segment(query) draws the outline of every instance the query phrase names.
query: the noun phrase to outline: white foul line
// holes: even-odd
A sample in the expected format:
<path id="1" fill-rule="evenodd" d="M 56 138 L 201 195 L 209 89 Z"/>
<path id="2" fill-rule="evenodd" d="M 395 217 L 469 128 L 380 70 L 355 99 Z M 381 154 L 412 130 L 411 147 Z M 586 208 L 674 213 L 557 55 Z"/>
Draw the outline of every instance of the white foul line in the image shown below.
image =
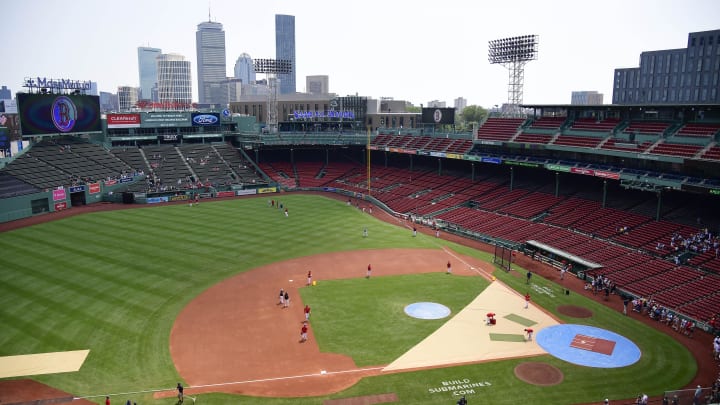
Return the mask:
<path id="1" fill-rule="evenodd" d="M 492 274 L 488 273 L 485 271 L 481 269 L 479 270 L 473 266 L 472 266 L 467 262 L 450 250 L 444 246 L 441 245 L 443 251 L 444 251 L 449 255 L 467 266 L 472 270 L 476 272 L 479 275 L 484 274 L 489 277 L 492 277 Z"/>
<path id="2" fill-rule="evenodd" d="M 370 368 L 354 369 L 329 372 L 324 371 L 316 373 L 301 375 L 269 378 L 221 383 L 209 384 L 185 387 L 186 389 L 197 388 L 203 388 L 253 383 L 279 381 L 283 380 L 322 376 L 370 371 L 381 370 L 385 367 L 372 367 Z M 141 394 L 177 390 L 174 387 L 169 389 L 154 389 L 130 392 L 117 393 L 113 394 L 103 394 L 93 395 L 74 397 L 74 400 L 100 397 L 107 396 L 117 396 L 126 395 Z"/>

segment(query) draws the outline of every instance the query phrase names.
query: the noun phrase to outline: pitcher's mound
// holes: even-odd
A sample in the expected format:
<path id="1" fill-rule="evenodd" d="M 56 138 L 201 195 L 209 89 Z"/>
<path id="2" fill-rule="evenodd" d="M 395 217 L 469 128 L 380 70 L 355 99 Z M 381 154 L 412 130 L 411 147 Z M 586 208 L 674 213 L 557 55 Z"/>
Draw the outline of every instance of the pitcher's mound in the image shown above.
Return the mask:
<path id="1" fill-rule="evenodd" d="M 540 386 L 549 386 L 556 385 L 562 382 L 564 378 L 562 371 L 555 367 L 546 363 L 532 362 L 525 362 L 527 363 L 522 363 L 515 367 L 514 372 L 517 378 L 527 383 Z"/>
<path id="2" fill-rule="evenodd" d="M 562 305 L 557 307 L 558 312 L 564 315 L 576 318 L 589 318 L 593 316 L 593 312 L 587 308 L 571 305 Z"/>

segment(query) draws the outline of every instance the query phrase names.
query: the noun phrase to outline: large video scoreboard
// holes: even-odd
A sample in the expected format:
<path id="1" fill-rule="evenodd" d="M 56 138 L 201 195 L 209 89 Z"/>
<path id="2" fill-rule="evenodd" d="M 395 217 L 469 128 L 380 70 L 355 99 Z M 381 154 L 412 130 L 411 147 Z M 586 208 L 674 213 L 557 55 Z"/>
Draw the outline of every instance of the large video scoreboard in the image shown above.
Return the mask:
<path id="1" fill-rule="evenodd" d="M 99 101 L 99 96 L 79 95 L 47 94 L 39 94 L 17 93 L 17 99 L 18 111 L 20 118 L 21 131 L 23 136 L 84 133 L 98 133 L 102 131 Z"/>

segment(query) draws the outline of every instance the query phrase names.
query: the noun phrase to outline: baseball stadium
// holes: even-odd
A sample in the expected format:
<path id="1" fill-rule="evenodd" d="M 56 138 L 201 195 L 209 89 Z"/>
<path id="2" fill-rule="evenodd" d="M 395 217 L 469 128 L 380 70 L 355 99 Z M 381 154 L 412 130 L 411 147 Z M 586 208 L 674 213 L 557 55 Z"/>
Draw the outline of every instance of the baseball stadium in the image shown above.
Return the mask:
<path id="1" fill-rule="evenodd" d="M 18 92 L 18 108 L 23 148 L 0 169 L 0 246 L 4 253 L 0 273 L 0 404 L 283 404 L 499 404 L 535 403 L 558 404 L 718 403 L 718 356 L 712 344 L 720 326 L 720 104 L 522 105 L 510 114 L 490 115 L 469 132 L 451 130 L 446 111 L 370 113 L 363 97 L 329 98 L 300 112 L 279 100 L 277 126 L 268 128 L 260 117 L 271 107 L 239 103 L 221 111 L 149 111 L 101 114 L 95 95 Z M 74 127 L 58 127 L 59 118 L 71 114 Z M 334 104 L 350 109 L 328 115 Z"/>

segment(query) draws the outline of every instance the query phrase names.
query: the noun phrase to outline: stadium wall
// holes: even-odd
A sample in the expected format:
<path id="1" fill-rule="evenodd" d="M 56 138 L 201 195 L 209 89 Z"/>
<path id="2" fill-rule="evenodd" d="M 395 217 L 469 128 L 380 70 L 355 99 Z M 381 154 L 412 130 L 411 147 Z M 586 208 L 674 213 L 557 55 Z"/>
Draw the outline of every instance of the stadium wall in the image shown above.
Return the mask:
<path id="1" fill-rule="evenodd" d="M 42 192 L 40 193 L 31 194 L 10 198 L 0 199 L 0 222 L 6 222 L 26 218 L 31 216 L 54 211 L 53 207 L 50 203 L 52 200 L 52 192 Z M 48 207 L 44 211 L 43 207 Z"/>

